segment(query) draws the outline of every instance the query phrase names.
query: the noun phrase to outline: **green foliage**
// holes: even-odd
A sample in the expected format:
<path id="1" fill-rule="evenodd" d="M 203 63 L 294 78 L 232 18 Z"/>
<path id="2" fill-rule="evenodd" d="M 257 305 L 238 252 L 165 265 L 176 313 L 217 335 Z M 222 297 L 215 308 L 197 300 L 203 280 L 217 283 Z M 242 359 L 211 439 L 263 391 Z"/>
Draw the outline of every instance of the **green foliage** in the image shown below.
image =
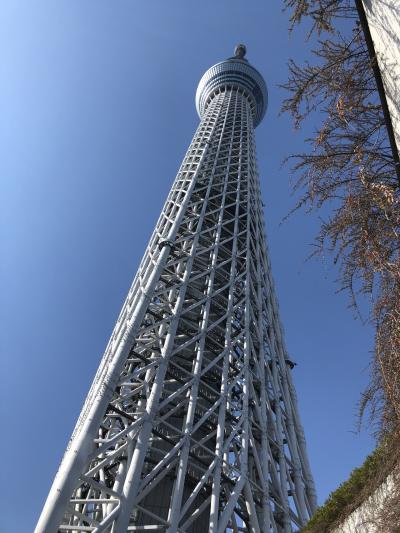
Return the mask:
<path id="1" fill-rule="evenodd" d="M 382 480 L 382 473 L 387 469 L 383 468 L 386 458 L 385 447 L 381 446 L 376 449 L 366 460 L 362 466 L 353 470 L 348 480 L 341 484 L 328 498 L 324 505 L 317 510 L 306 526 L 302 529 L 300 533 L 327 533 L 333 529 L 354 510 L 378 487 Z"/>

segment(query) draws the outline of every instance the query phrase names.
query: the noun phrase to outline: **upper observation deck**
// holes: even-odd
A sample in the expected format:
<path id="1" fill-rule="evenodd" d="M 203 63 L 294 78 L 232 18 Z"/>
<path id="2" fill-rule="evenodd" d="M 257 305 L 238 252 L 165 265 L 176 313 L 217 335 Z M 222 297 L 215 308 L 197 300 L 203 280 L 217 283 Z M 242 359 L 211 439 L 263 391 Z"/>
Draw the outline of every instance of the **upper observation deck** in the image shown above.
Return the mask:
<path id="1" fill-rule="evenodd" d="M 196 106 L 198 114 L 201 118 L 214 95 L 224 90 L 235 88 L 241 89 L 249 100 L 252 108 L 255 128 L 260 123 L 264 116 L 267 108 L 268 97 L 266 84 L 260 73 L 244 58 L 246 51 L 245 45 L 240 44 L 235 47 L 235 56 L 216 64 L 208 69 L 200 80 L 196 93 Z"/>

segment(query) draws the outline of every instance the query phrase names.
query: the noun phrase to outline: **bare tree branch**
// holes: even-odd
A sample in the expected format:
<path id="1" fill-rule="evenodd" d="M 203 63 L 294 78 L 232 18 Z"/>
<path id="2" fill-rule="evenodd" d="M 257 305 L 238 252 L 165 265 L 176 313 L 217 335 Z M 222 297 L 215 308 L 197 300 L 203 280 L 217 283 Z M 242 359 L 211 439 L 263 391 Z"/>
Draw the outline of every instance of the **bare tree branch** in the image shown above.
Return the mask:
<path id="1" fill-rule="evenodd" d="M 282 86 L 289 94 L 283 103 L 282 110 L 291 114 L 296 127 L 300 127 L 304 120 L 315 112 L 319 112 L 320 124 L 312 139 L 308 139 L 309 151 L 291 156 L 294 161 L 293 170 L 296 177 L 294 189 L 303 191 L 295 210 L 301 207 L 309 211 L 331 203 L 329 219 L 321 223 L 316 242 L 320 253 L 328 249 L 340 269 L 339 288 L 348 291 L 353 305 L 357 306 L 357 295 L 362 293 L 371 295 L 370 321 L 376 326 L 375 349 L 371 366 L 371 382 L 361 401 L 361 414 L 368 408 L 372 422 L 380 428 L 380 436 L 400 431 L 400 260 L 399 252 L 400 212 L 400 189 L 381 104 L 374 80 L 373 67 L 352 0 L 285 0 L 286 8 L 291 11 L 291 29 L 305 19 L 311 20 L 311 30 L 317 37 L 311 61 L 300 65 L 290 60 L 288 81 Z M 339 25 L 351 29 L 339 30 Z M 345 24 L 339 23 L 339 19 L 346 19 Z"/>

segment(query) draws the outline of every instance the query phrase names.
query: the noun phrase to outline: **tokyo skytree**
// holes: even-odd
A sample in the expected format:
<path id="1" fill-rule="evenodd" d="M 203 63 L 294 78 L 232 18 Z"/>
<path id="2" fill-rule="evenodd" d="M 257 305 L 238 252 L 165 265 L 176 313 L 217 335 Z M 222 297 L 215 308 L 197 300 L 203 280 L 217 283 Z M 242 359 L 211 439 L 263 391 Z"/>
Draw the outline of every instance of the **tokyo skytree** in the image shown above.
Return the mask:
<path id="1" fill-rule="evenodd" d="M 115 533 L 157 531 L 167 533 L 294 532 L 307 522 L 316 507 L 316 497 L 291 375 L 292 365 L 285 348 L 266 242 L 253 129 L 263 120 L 267 105 L 267 88 L 261 75 L 245 58 L 245 45 L 237 45 L 234 56 L 213 66 L 204 74 L 197 89 L 196 106 L 201 120 L 175 179 L 100 364 L 36 528 L 36 533 L 74 532 Z"/>

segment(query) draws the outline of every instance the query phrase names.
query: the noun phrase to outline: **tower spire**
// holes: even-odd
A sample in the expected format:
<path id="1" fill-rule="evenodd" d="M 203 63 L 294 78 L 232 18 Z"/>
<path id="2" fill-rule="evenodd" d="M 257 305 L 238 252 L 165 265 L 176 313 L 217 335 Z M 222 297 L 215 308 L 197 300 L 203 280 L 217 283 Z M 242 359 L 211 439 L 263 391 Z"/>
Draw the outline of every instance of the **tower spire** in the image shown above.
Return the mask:
<path id="1" fill-rule="evenodd" d="M 243 44 L 238 44 L 235 48 L 234 53 L 235 57 L 239 59 L 244 59 L 244 57 L 246 54 L 247 50 L 245 45 Z"/>

